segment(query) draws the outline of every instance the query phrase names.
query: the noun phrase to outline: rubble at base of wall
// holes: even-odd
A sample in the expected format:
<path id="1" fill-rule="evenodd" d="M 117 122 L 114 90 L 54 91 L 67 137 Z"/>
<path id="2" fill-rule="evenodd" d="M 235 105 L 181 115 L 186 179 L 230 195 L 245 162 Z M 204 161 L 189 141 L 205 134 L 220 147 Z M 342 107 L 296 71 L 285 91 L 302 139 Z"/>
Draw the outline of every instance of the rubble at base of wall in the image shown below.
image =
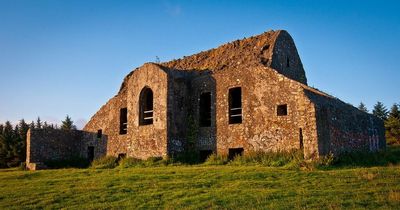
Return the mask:
<path id="1" fill-rule="evenodd" d="M 26 165 L 26 169 L 29 170 L 33 171 L 37 170 L 48 169 L 48 168 L 44 163 L 38 162 L 36 163 L 27 163 Z"/>

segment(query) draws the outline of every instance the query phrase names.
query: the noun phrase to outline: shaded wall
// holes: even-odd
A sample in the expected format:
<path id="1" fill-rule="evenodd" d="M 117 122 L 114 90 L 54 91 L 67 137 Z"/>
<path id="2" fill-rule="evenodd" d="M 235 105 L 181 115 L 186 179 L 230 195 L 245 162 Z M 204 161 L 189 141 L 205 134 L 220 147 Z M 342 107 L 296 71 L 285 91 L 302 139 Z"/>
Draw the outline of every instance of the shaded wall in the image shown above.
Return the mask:
<path id="1" fill-rule="evenodd" d="M 29 129 L 27 135 L 27 157 L 26 159 L 27 167 L 32 170 L 38 169 L 46 167 L 45 163 L 48 161 L 67 160 L 75 158 L 88 158 L 88 147 L 90 146 L 94 147 L 94 159 L 106 155 L 107 137 L 97 138 L 97 134 L 77 130 L 67 131 L 55 129 Z"/>
<path id="2" fill-rule="evenodd" d="M 193 74 L 188 71 L 184 71 L 168 69 L 168 81 L 167 112 L 167 121 L 168 144 L 167 148 L 169 154 L 174 154 L 182 152 L 187 148 L 187 139 L 188 123 L 190 119 L 190 113 L 192 113 L 192 109 L 189 104 L 192 91 L 190 85 Z"/>
<path id="3" fill-rule="evenodd" d="M 320 154 L 325 155 L 332 153 L 336 155 L 346 152 L 361 151 L 369 151 L 373 152 L 386 148 L 386 142 L 384 134 L 385 130 L 383 121 L 372 115 L 359 110 L 351 105 L 345 103 L 333 97 L 328 97 L 306 90 L 305 91 L 306 95 L 316 104 L 316 114 L 318 133 L 318 141 Z"/>
<path id="4" fill-rule="evenodd" d="M 193 120 L 195 124 L 194 129 L 198 129 L 195 133 L 196 139 L 195 145 L 197 150 L 210 150 L 217 153 L 217 135 L 216 112 L 216 102 L 216 82 L 213 76 L 212 72 L 203 71 L 201 75 L 196 76 L 191 83 L 192 92 L 191 97 L 191 103 Z M 210 105 L 211 113 L 210 126 L 202 126 L 200 122 L 201 115 L 203 115 L 206 113 L 200 113 L 200 98 L 202 93 L 207 93 L 208 91 L 211 95 L 211 107 Z"/>
<path id="5" fill-rule="evenodd" d="M 270 47 L 273 47 L 272 52 L 273 52 L 270 67 L 277 70 L 281 74 L 285 75 L 287 77 L 300 82 L 307 85 L 307 80 L 303 66 L 299 55 L 298 54 L 297 49 L 293 40 L 289 33 L 285 31 L 281 31 L 278 36 L 274 45 Z"/>

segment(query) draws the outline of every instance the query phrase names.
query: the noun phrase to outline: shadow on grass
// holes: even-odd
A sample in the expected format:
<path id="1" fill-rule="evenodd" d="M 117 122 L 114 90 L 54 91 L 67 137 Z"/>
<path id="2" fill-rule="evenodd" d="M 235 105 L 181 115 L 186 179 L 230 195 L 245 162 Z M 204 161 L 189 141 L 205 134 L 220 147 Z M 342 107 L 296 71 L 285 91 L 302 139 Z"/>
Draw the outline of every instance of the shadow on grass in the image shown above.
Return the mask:
<path id="1" fill-rule="evenodd" d="M 83 158 L 78 157 L 74 158 L 66 160 L 56 160 L 46 161 L 45 164 L 48 168 L 52 169 L 69 168 L 87 168 L 90 166 L 90 162 L 87 159 Z"/>

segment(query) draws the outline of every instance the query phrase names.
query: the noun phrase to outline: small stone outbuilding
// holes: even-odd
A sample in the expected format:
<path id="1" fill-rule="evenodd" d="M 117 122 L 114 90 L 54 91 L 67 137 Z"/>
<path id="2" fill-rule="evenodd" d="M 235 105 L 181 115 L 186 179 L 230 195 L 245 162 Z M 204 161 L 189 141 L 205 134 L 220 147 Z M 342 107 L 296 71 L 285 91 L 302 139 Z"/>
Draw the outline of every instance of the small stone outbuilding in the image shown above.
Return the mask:
<path id="1" fill-rule="evenodd" d="M 183 152 L 190 146 L 204 158 L 211 153 L 224 154 L 231 156 L 252 151 L 284 151 L 298 149 L 303 150 L 305 158 L 314 158 L 331 153 L 336 155 L 341 153 L 359 150 L 366 151 L 376 151 L 385 148 L 384 126 L 381 120 L 321 91 L 307 86 L 307 80 L 304 69 L 293 40 L 285 30 L 266 32 L 256 36 L 231 42 L 210 50 L 165 63 L 147 63 L 127 74 L 117 95 L 110 99 L 90 120 L 78 136 L 78 146 L 74 146 L 75 153 L 87 158 L 97 158 L 105 155 L 133 157 L 143 159 L 150 157 L 162 157 Z M 35 133 L 44 131 L 30 131 L 30 146 L 39 141 L 42 148 L 58 143 L 47 139 L 54 139 L 53 134 L 40 135 Z M 41 162 L 46 161 L 39 155 L 33 162 Z M 37 147 L 27 147 L 33 154 Z"/>

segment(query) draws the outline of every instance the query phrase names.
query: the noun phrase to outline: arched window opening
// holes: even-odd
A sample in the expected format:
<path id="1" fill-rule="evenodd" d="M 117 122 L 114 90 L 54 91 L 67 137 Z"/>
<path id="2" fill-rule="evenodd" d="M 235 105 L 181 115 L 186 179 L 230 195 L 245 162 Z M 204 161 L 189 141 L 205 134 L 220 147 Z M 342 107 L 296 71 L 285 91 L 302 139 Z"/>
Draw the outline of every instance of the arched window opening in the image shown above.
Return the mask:
<path id="1" fill-rule="evenodd" d="M 153 93 L 151 89 L 147 87 L 146 87 L 141 91 L 139 103 L 140 116 L 139 121 L 139 125 L 148 125 L 153 124 Z"/>

